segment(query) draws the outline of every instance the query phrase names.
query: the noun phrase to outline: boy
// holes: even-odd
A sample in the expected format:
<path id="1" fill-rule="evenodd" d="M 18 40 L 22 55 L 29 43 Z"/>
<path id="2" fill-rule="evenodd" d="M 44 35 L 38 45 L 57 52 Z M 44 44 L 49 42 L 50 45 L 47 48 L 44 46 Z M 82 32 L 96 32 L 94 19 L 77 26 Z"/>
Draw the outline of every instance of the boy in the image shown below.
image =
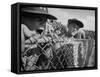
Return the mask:
<path id="1" fill-rule="evenodd" d="M 38 41 L 39 42 L 41 42 L 50 41 L 46 38 L 41 38 L 44 36 L 42 35 L 44 32 L 46 27 L 46 23 L 47 19 L 52 19 L 56 20 L 57 18 L 52 15 L 50 15 L 47 11 L 47 9 L 40 7 L 25 7 L 27 8 L 22 8 L 21 11 L 21 17 L 22 15 L 21 20 L 21 48 L 22 46 L 21 50 L 22 49 L 21 51 L 24 56 L 22 55 L 22 61 L 24 68 L 22 69 L 27 70 L 32 70 L 31 68 L 33 67 L 33 71 L 34 69 L 35 71 L 35 66 L 33 65 L 37 65 L 33 63 L 36 63 L 39 57 L 40 53 L 39 51 L 41 50 L 36 49 L 37 46 L 35 45 L 31 51 L 31 48 L 32 44 L 33 44 Z M 47 58 L 45 56 L 41 55 L 40 57 L 42 56 L 43 59 L 47 60 Z M 25 55 L 26 53 L 27 55 L 26 57 Z M 44 63 L 39 63 L 42 64 Z M 27 50 L 28 49 L 30 50 Z M 29 52 L 26 52 L 27 51 Z"/>

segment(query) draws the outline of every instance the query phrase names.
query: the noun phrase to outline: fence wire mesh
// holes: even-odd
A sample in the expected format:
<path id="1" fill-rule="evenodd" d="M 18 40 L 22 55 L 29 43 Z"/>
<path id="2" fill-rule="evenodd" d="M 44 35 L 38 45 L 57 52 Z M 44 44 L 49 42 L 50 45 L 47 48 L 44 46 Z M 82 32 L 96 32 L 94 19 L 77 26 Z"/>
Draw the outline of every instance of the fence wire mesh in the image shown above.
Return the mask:
<path id="1" fill-rule="evenodd" d="M 93 33 L 87 31 L 87 35 L 85 36 L 89 36 L 85 39 L 74 39 L 72 40 L 65 37 L 65 35 L 66 31 L 64 27 L 62 27 L 62 24 L 57 22 L 55 22 L 51 25 L 53 26 L 50 26 L 51 23 L 46 24 L 48 25 L 46 30 L 47 30 L 46 38 L 50 37 L 49 38 L 49 41 L 44 42 L 40 43 L 38 39 L 35 43 L 28 44 L 28 47 L 26 44 L 25 52 L 21 54 L 22 63 L 21 70 L 24 71 L 36 70 L 57 69 L 65 69 L 69 68 L 86 67 L 91 67 L 95 65 L 95 41 L 94 36 L 95 38 L 95 32 L 91 32 Z M 45 31 L 44 34 L 42 37 L 44 38 L 45 36 Z"/>
<path id="2" fill-rule="evenodd" d="M 22 63 L 23 61 L 22 70 L 28 71 L 26 70 L 39 70 L 54 69 L 63 69 L 70 68 L 81 67 L 85 67 L 89 65 L 89 60 L 91 56 L 91 55 L 95 55 L 91 53 L 93 53 L 95 49 L 93 48 L 95 48 L 94 44 L 95 46 L 95 41 L 93 40 L 74 40 L 70 42 L 63 41 L 63 42 L 54 43 L 51 41 L 45 43 L 41 43 L 35 42 L 37 43 L 32 45 L 27 49 L 26 50 L 23 56 L 22 57 Z M 94 65 L 94 62 L 91 64 Z M 58 46 L 60 47 L 55 47 Z"/>

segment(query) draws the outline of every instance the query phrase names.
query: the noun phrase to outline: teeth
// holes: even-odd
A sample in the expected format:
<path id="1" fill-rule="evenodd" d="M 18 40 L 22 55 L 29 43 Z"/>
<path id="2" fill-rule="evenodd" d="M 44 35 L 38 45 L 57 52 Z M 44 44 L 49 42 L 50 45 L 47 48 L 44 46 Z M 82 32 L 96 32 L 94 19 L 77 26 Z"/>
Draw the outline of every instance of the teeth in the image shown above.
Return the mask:
<path id="1" fill-rule="evenodd" d="M 45 28 L 41 27 L 38 29 L 45 30 L 43 29 Z"/>

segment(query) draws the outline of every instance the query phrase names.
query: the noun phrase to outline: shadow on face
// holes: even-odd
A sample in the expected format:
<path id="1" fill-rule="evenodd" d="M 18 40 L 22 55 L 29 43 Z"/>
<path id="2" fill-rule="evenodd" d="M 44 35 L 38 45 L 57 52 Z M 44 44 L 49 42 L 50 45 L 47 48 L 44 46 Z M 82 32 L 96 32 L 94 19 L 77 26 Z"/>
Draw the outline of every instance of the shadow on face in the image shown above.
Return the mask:
<path id="1" fill-rule="evenodd" d="M 45 28 L 47 19 L 45 16 L 41 15 L 25 15 L 23 16 L 22 17 L 22 24 L 24 24 L 31 30 L 36 30 L 41 28 Z"/>
<path id="2" fill-rule="evenodd" d="M 71 33 L 75 32 L 79 30 L 79 26 L 77 24 L 73 23 L 69 24 L 68 25 L 68 31 Z"/>

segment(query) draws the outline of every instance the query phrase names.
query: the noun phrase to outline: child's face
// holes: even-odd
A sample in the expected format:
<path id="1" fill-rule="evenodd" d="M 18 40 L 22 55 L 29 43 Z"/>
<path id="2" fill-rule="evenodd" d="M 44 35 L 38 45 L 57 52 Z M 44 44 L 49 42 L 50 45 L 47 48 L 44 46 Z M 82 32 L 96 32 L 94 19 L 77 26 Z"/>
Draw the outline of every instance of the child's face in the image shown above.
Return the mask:
<path id="1" fill-rule="evenodd" d="M 78 31 L 79 29 L 80 28 L 76 25 L 78 24 L 72 23 L 68 25 L 68 30 L 71 34 Z"/>
<path id="2" fill-rule="evenodd" d="M 36 30 L 41 28 L 44 29 L 46 25 L 47 18 L 42 16 L 41 18 L 40 16 L 36 18 L 31 17 L 27 17 L 25 21 L 25 23 L 30 30 Z"/>
<path id="3" fill-rule="evenodd" d="M 45 28 L 46 24 L 46 20 L 48 19 L 41 17 L 39 18 L 34 19 L 34 24 L 36 27 L 36 29 Z"/>

